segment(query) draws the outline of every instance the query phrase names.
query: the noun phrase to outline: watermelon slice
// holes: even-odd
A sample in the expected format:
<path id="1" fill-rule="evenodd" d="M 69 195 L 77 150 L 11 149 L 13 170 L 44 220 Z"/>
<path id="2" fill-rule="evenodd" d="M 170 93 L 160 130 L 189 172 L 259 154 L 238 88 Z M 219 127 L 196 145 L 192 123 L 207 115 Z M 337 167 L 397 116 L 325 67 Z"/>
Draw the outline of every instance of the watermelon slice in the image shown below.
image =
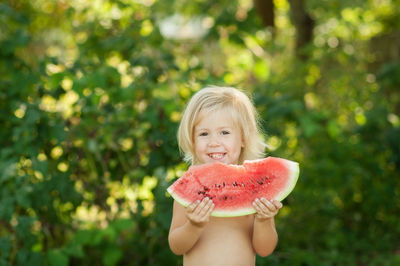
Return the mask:
<path id="1" fill-rule="evenodd" d="M 284 199 L 293 189 L 297 181 L 299 174 L 299 167 L 298 163 L 285 159 L 273 157 L 268 157 L 263 159 L 245 161 L 243 165 L 229 165 L 221 163 L 214 163 L 195 166 L 191 166 L 186 172 L 167 189 L 171 196 L 178 202 L 185 207 L 197 200 L 201 200 L 205 197 L 209 197 L 215 205 L 214 210 L 211 215 L 218 217 L 231 217 L 251 214 L 256 212 L 252 205 L 253 201 L 257 198 L 263 197 L 270 200 L 274 199 L 280 201 Z"/>

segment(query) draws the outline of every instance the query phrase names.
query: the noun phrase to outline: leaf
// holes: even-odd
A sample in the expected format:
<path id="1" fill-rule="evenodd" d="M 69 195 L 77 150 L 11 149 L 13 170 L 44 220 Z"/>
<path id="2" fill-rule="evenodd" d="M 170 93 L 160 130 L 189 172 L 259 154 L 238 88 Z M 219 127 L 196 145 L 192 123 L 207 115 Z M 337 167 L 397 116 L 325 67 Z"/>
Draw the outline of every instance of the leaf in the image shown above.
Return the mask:
<path id="1" fill-rule="evenodd" d="M 35 218 L 27 216 L 23 216 L 21 215 L 17 218 L 18 224 L 17 222 L 16 230 L 19 236 L 22 237 L 23 237 L 30 233 L 30 228 L 35 219 Z"/>
<path id="2" fill-rule="evenodd" d="M 11 246 L 11 242 L 9 238 L 7 237 L 3 237 L 1 238 L 0 239 L 0 253 L 3 258 L 8 258 L 9 254 L 10 254 Z"/>
<path id="3" fill-rule="evenodd" d="M 6 259 L 6 258 L 1 257 L 0 260 L 0 266 L 8 266 L 9 264 L 7 260 Z"/>
<path id="4" fill-rule="evenodd" d="M 83 258 L 85 255 L 85 253 L 83 249 L 82 245 L 79 245 L 73 242 L 71 243 L 70 243 L 65 247 L 62 250 L 64 253 L 70 256 L 81 258 Z"/>
<path id="5" fill-rule="evenodd" d="M 98 149 L 98 146 L 96 140 L 92 139 L 91 138 L 88 142 L 88 147 L 89 151 L 92 151 L 90 152 L 96 153 Z"/>
<path id="6" fill-rule="evenodd" d="M 4 219 L 8 223 L 11 219 L 15 209 L 14 200 L 12 197 L 7 196 L 2 199 L 0 199 L 0 219 Z M 2 190 L 4 189 L 3 187 Z"/>
<path id="7" fill-rule="evenodd" d="M 55 266 L 68 266 L 69 262 L 69 257 L 65 255 L 62 251 L 54 249 L 47 252 L 47 258 L 50 265 Z"/>
<path id="8" fill-rule="evenodd" d="M 130 229 L 134 228 L 135 224 L 131 219 L 119 219 L 121 220 L 117 220 L 111 223 L 110 226 L 112 226 L 116 231 L 120 231 L 128 229 Z"/>
<path id="9" fill-rule="evenodd" d="M 16 257 L 16 261 L 17 261 L 16 265 L 21 265 L 26 266 L 24 265 L 35 266 L 41 266 L 44 264 L 43 261 L 43 257 L 41 253 L 37 252 L 33 252 L 30 250 L 24 249 L 20 249 L 22 250 L 19 250 Z"/>
<path id="10" fill-rule="evenodd" d="M 270 67 L 267 61 L 265 60 L 260 60 L 255 63 L 253 70 L 255 76 L 262 81 L 266 81 L 269 78 L 270 74 Z"/>
<path id="11" fill-rule="evenodd" d="M 78 245 L 85 245 L 91 243 L 95 234 L 95 231 L 91 230 L 81 230 L 76 232 L 73 239 L 73 243 L 77 244 Z"/>
<path id="12" fill-rule="evenodd" d="M 106 250 L 103 257 L 103 263 L 106 265 L 116 265 L 121 258 L 123 254 L 121 250 L 119 248 L 115 247 L 113 247 L 106 249 Z"/>
<path id="13" fill-rule="evenodd" d="M 313 117 L 309 115 L 305 115 L 301 117 L 300 118 L 300 124 L 306 137 L 311 137 L 315 134 L 320 131 L 321 128 L 319 124 L 315 121 Z"/>
<path id="14" fill-rule="evenodd" d="M 22 207 L 27 208 L 31 207 L 31 201 L 30 194 L 33 190 L 32 186 L 30 185 L 24 185 L 17 189 L 16 192 L 16 199 L 17 203 L 21 205 Z"/>
<path id="15" fill-rule="evenodd" d="M 1 175 L 0 176 L 0 184 L 4 183 L 9 180 L 15 177 L 17 172 L 17 165 L 15 161 L 13 160 L 7 160 L 9 161 L 1 162 L 0 171 Z"/>
<path id="16" fill-rule="evenodd" d="M 106 239 L 112 242 L 114 242 L 117 236 L 117 232 L 116 231 L 113 227 L 109 226 L 108 227 L 104 229 L 99 232 L 99 236 L 101 236 L 101 239 Z"/>

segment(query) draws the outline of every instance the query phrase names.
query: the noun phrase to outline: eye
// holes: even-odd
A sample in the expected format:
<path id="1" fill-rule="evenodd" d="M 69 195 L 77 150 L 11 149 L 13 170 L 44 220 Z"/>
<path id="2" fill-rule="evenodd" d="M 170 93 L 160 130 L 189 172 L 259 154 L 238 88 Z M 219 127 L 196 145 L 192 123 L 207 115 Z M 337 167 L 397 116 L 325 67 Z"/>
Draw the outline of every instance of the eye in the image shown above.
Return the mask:
<path id="1" fill-rule="evenodd" d="M 202 132 L 198 135 L 201 136 L 207 136 L 209 134 L 206 132 Z"/>
<path id="2" fill-rule="evenodd" d="M 226 135 L 230 134 L 230 132 L 226 130 L 224 130 L 220 133 L 222 133 L 222 135 Z"/>

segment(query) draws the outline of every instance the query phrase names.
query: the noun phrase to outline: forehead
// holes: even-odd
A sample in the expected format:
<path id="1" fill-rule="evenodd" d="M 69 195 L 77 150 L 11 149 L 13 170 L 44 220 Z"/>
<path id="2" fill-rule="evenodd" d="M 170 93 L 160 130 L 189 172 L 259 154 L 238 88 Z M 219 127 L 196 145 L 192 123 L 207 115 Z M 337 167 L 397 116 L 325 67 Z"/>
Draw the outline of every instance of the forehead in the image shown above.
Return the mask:
<path id="1" fill-rule="evenodd" d="M 198 115 L 194 125 L 196 129 L 203 127 L 211 126 L 214 127 L 235 127 L 239 126 L 231 111 L 225 108 L 226 109 L 215 109 L 217 110 L 209 109 L 204 109 L 200 111 L 199 115 Z"/>

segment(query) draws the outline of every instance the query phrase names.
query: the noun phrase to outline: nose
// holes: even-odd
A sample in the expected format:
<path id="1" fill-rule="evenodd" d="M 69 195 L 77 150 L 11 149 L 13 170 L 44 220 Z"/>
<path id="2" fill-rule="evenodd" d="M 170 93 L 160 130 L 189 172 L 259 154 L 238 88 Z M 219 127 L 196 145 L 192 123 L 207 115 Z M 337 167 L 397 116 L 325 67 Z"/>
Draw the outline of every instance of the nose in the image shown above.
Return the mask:
<path id="1" fill-rule="evenodd" d="M 220 143 L 218 137 L 214 135 L 212 135 L 209 140 L 208 145 L 211 147 L 215 147 L 220 145 Z"/>

